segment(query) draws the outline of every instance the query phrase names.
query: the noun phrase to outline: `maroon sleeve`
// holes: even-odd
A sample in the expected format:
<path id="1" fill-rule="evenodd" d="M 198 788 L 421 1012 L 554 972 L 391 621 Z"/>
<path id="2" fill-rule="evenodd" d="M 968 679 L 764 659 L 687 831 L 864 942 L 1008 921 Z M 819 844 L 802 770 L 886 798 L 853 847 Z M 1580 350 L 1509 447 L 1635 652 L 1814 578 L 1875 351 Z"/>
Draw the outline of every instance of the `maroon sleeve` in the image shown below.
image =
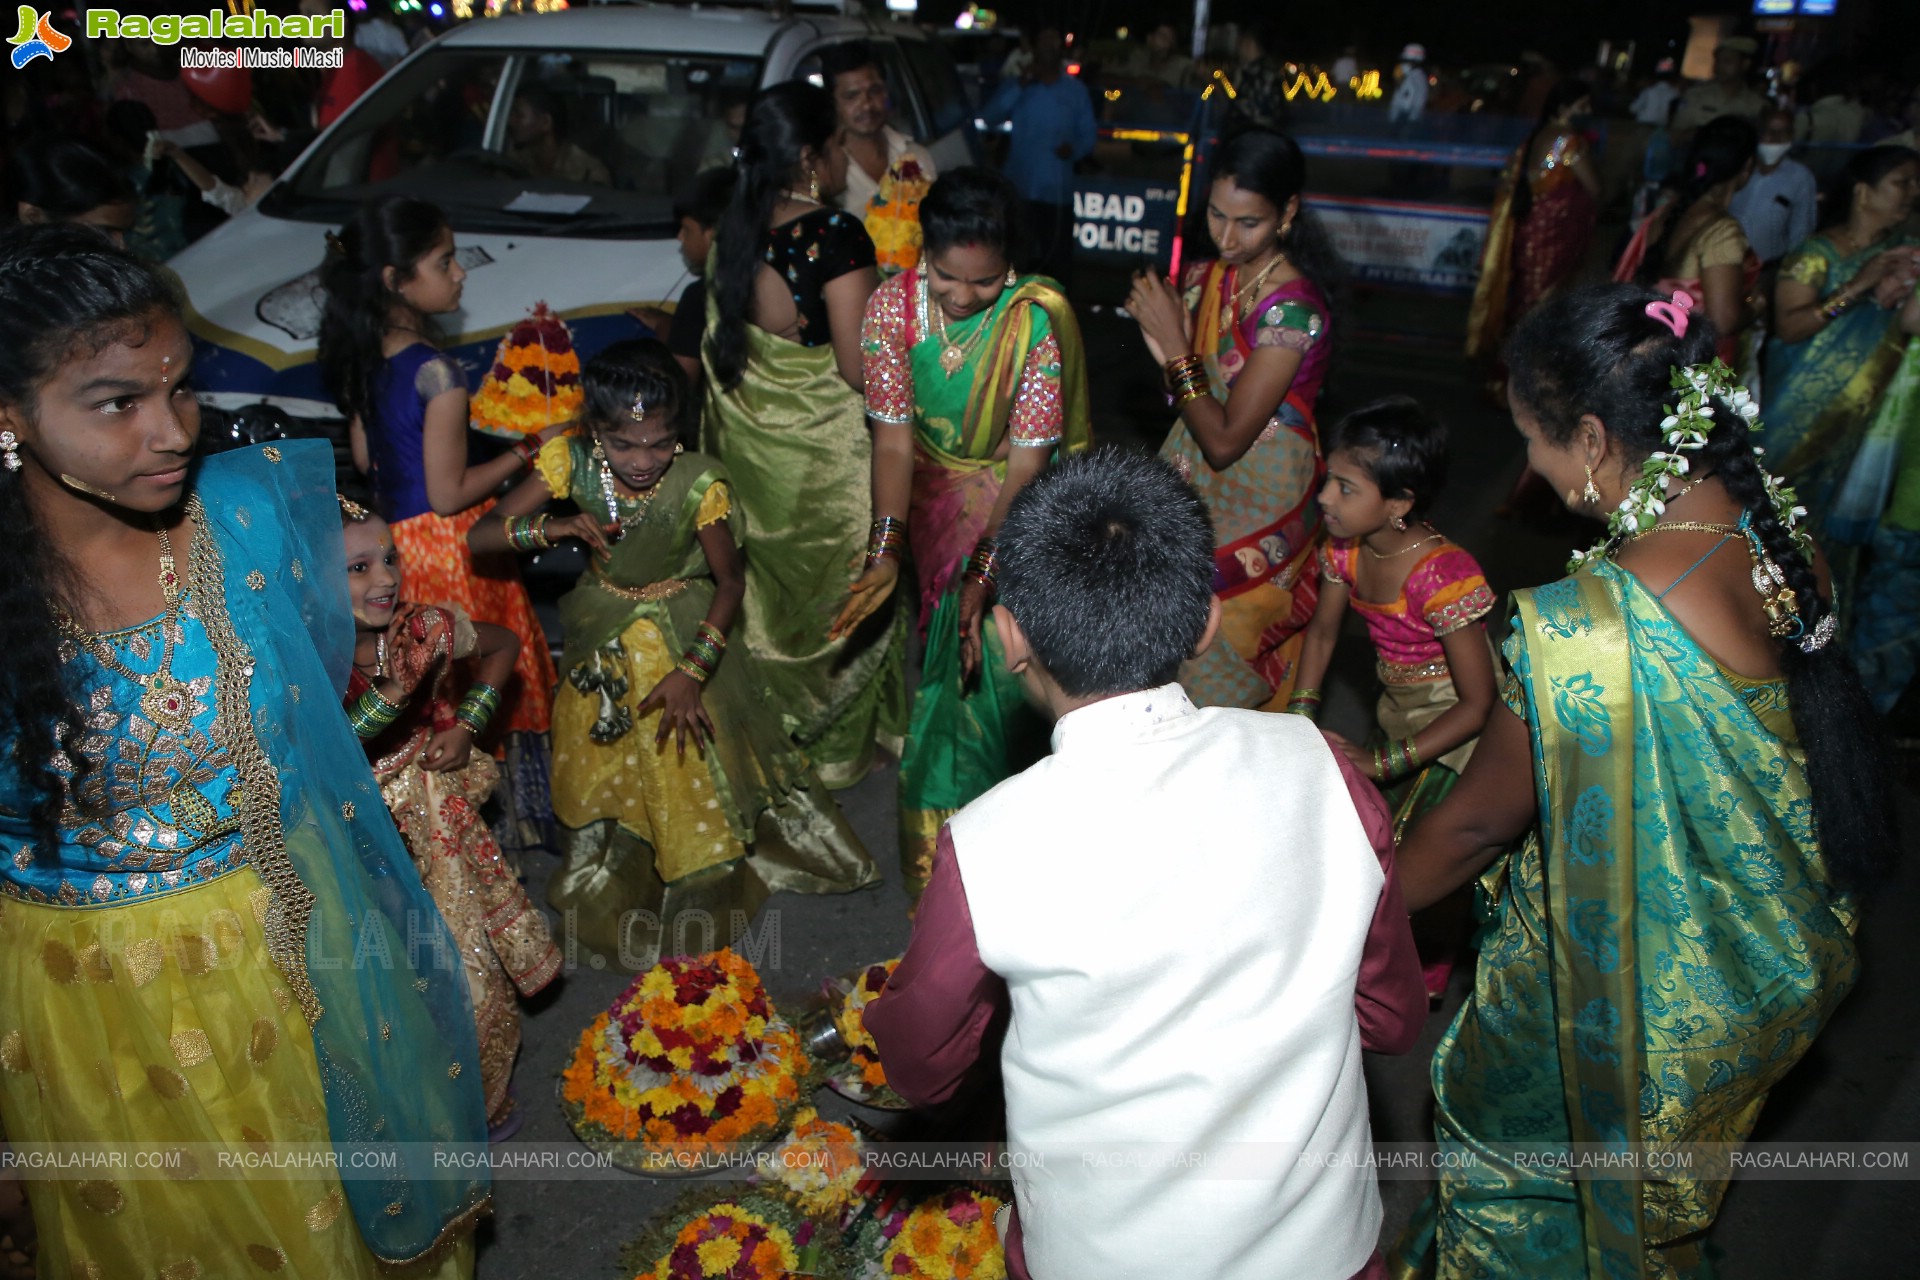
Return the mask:
<path id="1" fill-rule="evenodd" d="M 883 993 L 865 1010 L 865 1025 L 877 1044 L 888 1085 L 913 1105 L 928 1108 L 954 1096 L 979 1057 L 986 1030 L 1007 999 L 1004 983 L 980 960 L 964 886 L 958 870 L 950 829 L 943 827 L 937 842 L 930 881 L 919 903 L 911 943 Z"/>
<path id="2" fill-rule="evenodd" d="M 1428 997 L 1407 910 L 1404 905 L 1395 867 L 1391 816 L 1379 791 L 1342 752 L 1335 748 L 1334 755 L 1386 878 L 1365 943 L 1355 995 L 1355 1007 L 1361 1030 L 1363 1049 L 1399 1055 L 1410 1051 L 1418 1040 L 1428 1009 Z"/>

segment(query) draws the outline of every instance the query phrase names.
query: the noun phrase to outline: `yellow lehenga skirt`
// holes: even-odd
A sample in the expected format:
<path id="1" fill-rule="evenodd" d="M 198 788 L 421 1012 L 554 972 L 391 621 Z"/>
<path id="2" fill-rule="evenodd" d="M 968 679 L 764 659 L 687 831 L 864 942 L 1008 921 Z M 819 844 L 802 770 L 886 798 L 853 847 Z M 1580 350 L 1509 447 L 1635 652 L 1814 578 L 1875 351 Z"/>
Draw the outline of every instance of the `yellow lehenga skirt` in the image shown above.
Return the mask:
<path id="1" fill-rule="evenodd" d="M 250 866 L 198 886 L 143 903 L 82 909 L 0 900 L 0 1115 L 13 1144 L 98 1143 L 106 1154 L 124 1153 L 124 1165 L 25 1175 L 39 1241 L 39 1274 L 49 1277 L 151 1277 L 186 1280 L 277 1274 L 306 1277 L 469 1276 L 473 1266 L 472 1232 L 461 1232 L 447 1251 L 402 1270 L 380 1267 L 360 1239 L 338 1174 L 321 1165 L 263 1171 L 221 1166 L 215 1145 L 238 1153 L 323 1152 L 330 1142 L 324 1093 L 309 1026 L 267 950 L 261 923 L 269 892 Z"/>

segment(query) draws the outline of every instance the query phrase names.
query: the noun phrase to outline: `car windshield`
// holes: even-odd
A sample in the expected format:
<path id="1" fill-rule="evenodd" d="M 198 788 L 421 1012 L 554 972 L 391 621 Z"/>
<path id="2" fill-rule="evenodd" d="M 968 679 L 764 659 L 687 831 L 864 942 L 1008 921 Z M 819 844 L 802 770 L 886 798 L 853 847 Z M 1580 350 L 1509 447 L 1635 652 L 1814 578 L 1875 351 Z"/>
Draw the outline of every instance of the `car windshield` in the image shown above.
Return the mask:
<path id="1" fill-rule="evenodd" d="M 262 205 L 267 214 L 334 222 L 366 199 L 399 193 L 442 205 L 457 230 L 589 235 L 672 234 L 671 199 L 699 170 L 728 163 L 761 69 L 757 60 L 693 54 L 442 49 L 430 52 L 386 78 Z"/>

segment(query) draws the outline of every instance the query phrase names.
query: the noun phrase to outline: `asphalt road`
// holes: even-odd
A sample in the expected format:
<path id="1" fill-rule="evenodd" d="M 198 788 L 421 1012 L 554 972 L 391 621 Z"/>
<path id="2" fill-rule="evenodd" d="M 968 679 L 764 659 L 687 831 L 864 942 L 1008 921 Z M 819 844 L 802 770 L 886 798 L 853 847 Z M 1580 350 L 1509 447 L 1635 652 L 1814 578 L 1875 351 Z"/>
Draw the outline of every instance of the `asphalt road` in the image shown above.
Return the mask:
<path id="1" fill-rule="evenodd" d="M 1366 298 L 1356 308 L 1364 334 L 1341 351 L 1321 405 L 1323 422 L 1378 395 L 1401 391 L 1428 400 L 1452 424 L 1454 449 L 1450 487 L 1434 514 L 1437 525 L 1479 555 L 1497 591 L 1557 578 L 1579 527 L 1530 528 L 1493 515 L 1520 465 L 1520 445 L 1509 420 L 1489 405 L 1455 344 L 1435 337 L 1459 329 L 1458 307 L 1414 299 Z M 1771 1141 L 1920 1141 L 1920 1073 L 1915 1073 L 1915 1026 L 1920 1023 L 1920 932 L 1905 924 L 1920 906 L 1915 877 L 1910 873 L 1871 908 L 1862 932 L 1863 978 L 1823 1037 L 1770 1101 L 1757 1136 Z M 1754 1181 L 1734 1184 L 1710 1241 L 1722 1275 L 1759 1280 L 1911 1274 L 1911 1255 L 1899 1235 L 1916 1201 L 1912 1181 Z M 496 1186 L 496 1217 L 482 1233 L 479 1273 L 483 1280 L 529 1280 L 560 1275 L 588 1280 L 620 1275 L 620 1247 L 687 1189 L 683 1184 L 617 1174 L 589 1179 L 561 1170 L 504 1172 Z M 841 795 L 842 805 L 888 877 L 880 888 L 838 897 L 777 896 L 766 908 L 755 940 L 769 948 L 762 972 L 775 1001 L 791 1008 L 815 990 L 821 978 L 900 953 L 909 935 L 896 852 L 894 773 L 888 768 Z M 631 978 L 616 965 L 595 968 L 581 956 L 566 977 L 528 1007 L 516 1085 L 528 1122 L 508 1147 L 535 1157 L 577 1149 L 555 1101 L 557 1079 L 581 1030 Z M 1097 429 L 1103 437 L 1155 447 L 1168 421 L 1151 364 L 1130 323 L 1091 309 L 1083 318 L 1090 349 Z M 1367 1062 L 1376 1140 L 1421 1140 L 1430 1136 L 1430 1051 L 1463 998 L 1466 974 L 1459 973 L 1446 1006 L 1430 1016 L 1422 1046 L 1409 1056 Z M 1358 636 L 1343 646 L 1329 685 L 1326 721 L 1341 733 L 1364 733 L 1369 713 L 1371 660 Z M 1386 1181 L 1384 1241 L 1392 1241 L 1426 1188 L 1419 1181 Z M 525 868 L 536 902 L 556 860 L 538 857 Z M 1909 832 L 1914 831 L 1913 767 L 1907 769 Z M 829 1114 L 847 1106 L 823 1094 Z"/>

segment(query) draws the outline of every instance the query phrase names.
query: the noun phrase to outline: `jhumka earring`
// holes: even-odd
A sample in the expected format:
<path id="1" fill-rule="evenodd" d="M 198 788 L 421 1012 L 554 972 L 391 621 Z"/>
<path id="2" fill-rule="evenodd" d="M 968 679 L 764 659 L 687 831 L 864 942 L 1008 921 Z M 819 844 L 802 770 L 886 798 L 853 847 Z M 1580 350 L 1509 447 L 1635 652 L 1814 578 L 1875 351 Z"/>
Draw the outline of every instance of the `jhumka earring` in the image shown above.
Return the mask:
<path id="1" fill-rule="evenodd" d="M 1602 495 L 1596 486 L 1592 467 L 1588 464 L 1585 468 L 1586 474 L 1586 482 L 1582 497 L 1586 504 L 1593 506 L 1599 505 L 1602 500 Z"/>
<path id="2" fill-rule="evenodd" d="M 13 431 L 0 431 L 0 456 L 7 471 L 19 471 L 22 466 L 18 450 L 18 439 Z"/>
<path id="3" fill-rule="evenodd" d="M 685 447 L 683 443 L 676 441 L 673 452 L 676 456 L 685 453 Z"/>
<path id="4" fill-rule="evenodd" d="M 817 203 L 820 196 L 820 187 L 817 172 L 809 169 L 809 197 Z"/>
<path id="5" fill-rule="evenodd" d="M 1404 532 L 1407 528 L 1407 520 L 1402 516 L 1396 515 L 1390 518 L 1390 523 L 1393 529 L 1397 532 Z"/>
<path id="6" fill-rule="evenodd" d="M 1005 287 L 1012 288 L 1017 285 L 1018 275 L 1014 268 L 1009 267 L 1004 280 Z"/>

